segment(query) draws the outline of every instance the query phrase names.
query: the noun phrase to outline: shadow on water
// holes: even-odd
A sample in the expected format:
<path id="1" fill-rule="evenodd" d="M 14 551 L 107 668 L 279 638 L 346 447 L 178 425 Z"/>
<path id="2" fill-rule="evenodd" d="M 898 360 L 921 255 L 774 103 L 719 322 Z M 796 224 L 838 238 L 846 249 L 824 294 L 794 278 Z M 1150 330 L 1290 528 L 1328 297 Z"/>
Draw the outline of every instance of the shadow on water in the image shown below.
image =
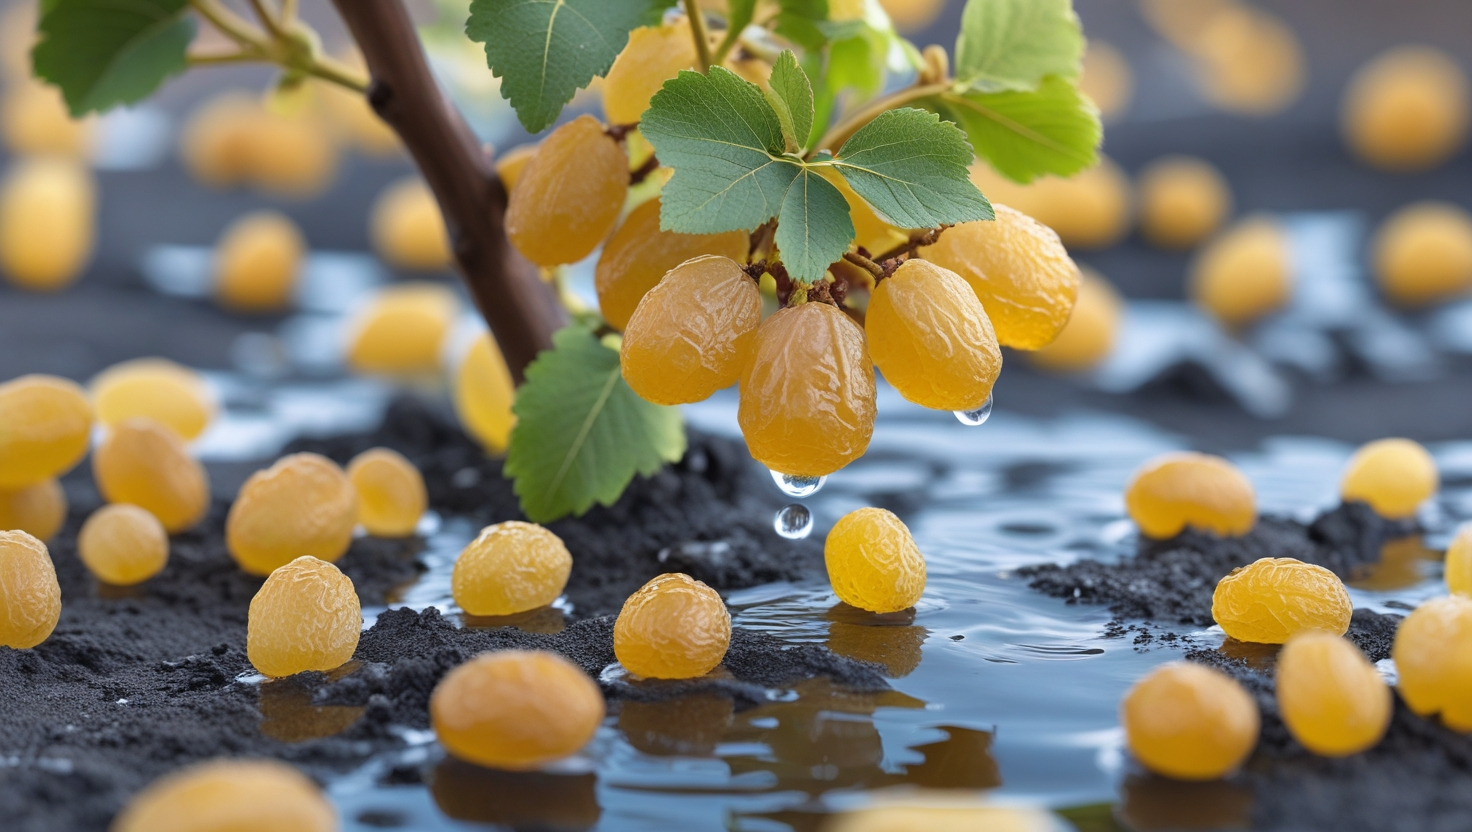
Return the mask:
<path id="1" fill-rule="evenodd" d="M 597 825 L 602 814 L 597 795 L 598 778 L 593 772 L 570 774 L 539 772 L 510 772 L 487 769 L 446 758 L 433 771 L 429 785 L 434 802 L 445 815 L 456 820 L 507 827 L 553 830 L 557 832 L 581 832 Z"/>

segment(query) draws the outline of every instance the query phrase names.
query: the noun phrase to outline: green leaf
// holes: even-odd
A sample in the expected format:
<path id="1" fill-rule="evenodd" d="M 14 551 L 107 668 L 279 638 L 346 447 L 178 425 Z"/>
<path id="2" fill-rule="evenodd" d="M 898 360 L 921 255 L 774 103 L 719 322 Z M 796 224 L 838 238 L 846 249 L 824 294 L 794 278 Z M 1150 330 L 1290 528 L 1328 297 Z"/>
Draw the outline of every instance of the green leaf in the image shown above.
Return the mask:
<path id="1" fill-rule="evenodd" d="M 641 120 L 640 131 L 654 147 L 661 163 L 675 170 L 662 192 L 661 227 L 666 230 L 697 234 L 754 229 L 778 214 L 789 186 L 801 167 L 797 159 L 782 156 L 787 146 L 778 117 L 757 86 L 720 67 L 711 67 L 707 76 L 688 70 L 665 82 Z"/>
<path id="2" fill-rule="evenodd" d="M 758 0 L 728 0 L 727 5 L 726 32 L 718 48 L 717 53 L 724 55 L 734 46 L 744 29 L 752 22 Z"/>
<path id="3" fill-rule="evenodd" d="M 774 32 L 810 51 L 820 49 L 829 41 L 825 28 L 828 22 L 829 8 L 827 0 L 780 0 L 780 10 L 774 21 Z"/>
<path id="4" fill-rule="evenodd" d="M 662 24 L 666 11 L 675 5 L 680 0 L 648 0 L 646 10 L 641 21 L 642 25 L 649 26 L 658 26 Z"/>
<path id="5" fill-rule="evenodd" d="M 858 131 L 841 147 L 834 164 L 857 193 L 888 221 L 901 228 L 928 228 L 940 225 L 995 218 L 990 204 L 970 180 L 967 168 L 975 156 L 963 132 L 953 123 L 940 120 L 939 115 L 912 107 L 886 111 Z"/>
<path id="6" fill-rule="evenodd" d="M 1035 92 L 947 93 L 940 97 L 941 107 L 966 131 L 977 154 L 1007 178 L 1024 184 L 1046 174 L 1067 177 L 1097 164 L 1097 146 L 1103 137 L 1098 110 L 1072 83 L 1057 77 L 1048 77 Z"/>
<path id="7" fill-rule="evenodd" d="M 472 0 L 465 34 L 473 41 L 484 43 L 488 64 L 496 77 L 502 78 L 501 95 L 510 101 L 528 132 L 537 133 L 551 125 L 574 94 L 597 76 L 605 74 L 627 42 L 629 32 L 643 23 L 654 4 L 649 0 Z"/>
<path id="8" fill-rule="evenodd" d="M 187 69 L 186 49 L 195 34 L 195 21 L 186 14 L 187 0 L 55 0 L 45 5 L 37 28 L 40 39 L 32 51 L 34 74 L 60 87 L 72 115 L 76 116 L 138 101 L 153 93 L 170 76 Z"/>
<path id="9" fill-rule="evenodd" d="M 827 268 L 841 258 L 855 234 L 847 203 L 842 193 L 812 168 L 805 168 L 793 181 L 783 202 L 775 237 L 775 241 L 783 263 L 793 278 L 809 285 L 822 279 Z"/>
<path id="10" fill-rule="evenodd" d="M 807 75 L 799 65 L 794 54 L 789 49 L 782 52 L 772 71 L 769 81 L 769 89 L 764 91 L 766 99 L 778 116 L 786 134 L 791 140 L 793 150 L 800 151 L 805 148 L 808 138 L 812 131 L 815 112 L 813 90 Z"/>
<path id="11" fill-rule="evenodd" d="M 518 420 L 511 434 L 504 473 L 512 479 L 526 517 L 542 524 L 567 515 L 585 513 L 595 502 L 606 506 L 615 503 L 635 474 L 652 475 L 666 463 L 678 461 L 687 449 L 680 410 L 651 404 L 636 394 L 621 377 L 619 353 L 599 342 L 588 329 L 573 324 L 555 334 L 553 350 L 543 352 L 527 367 L 525 383 L 519 388 L 513 408 Z"/>
<path id="12" fill-rule="evenodd" d="M 882 89 L 885 76 L 885 64 L 890 40 L 887 34 L 871 27 L 861 21 L 845 21 L 844 24 L 857 24 L 844 30 L 842 35 L 834 37 L 829 52 L 828 73 L 828 83 L 835 92 L 845 89 L 854 89 L 864 98 L 870 98 Z"/>
<path id="13" fill-rule="evenodd" d="M 1078 78 L 1084 43 L 1080 23 L 1072 7 L 1072 0 L 969 0 L 963 12 L 961 31 L 955 49 L 955 78 L 974 89 L 992 91 L 1007 89 L 1026 90 L 1035 89 L 1045 76 L 1052 75 L 1070 79 Z"/>

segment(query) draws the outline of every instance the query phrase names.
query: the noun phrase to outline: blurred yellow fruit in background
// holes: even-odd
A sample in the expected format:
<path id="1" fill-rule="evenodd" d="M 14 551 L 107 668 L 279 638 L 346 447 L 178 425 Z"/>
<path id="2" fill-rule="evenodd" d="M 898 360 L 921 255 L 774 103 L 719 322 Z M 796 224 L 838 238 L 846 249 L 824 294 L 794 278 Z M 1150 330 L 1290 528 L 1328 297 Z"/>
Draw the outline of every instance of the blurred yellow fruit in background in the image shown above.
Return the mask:
<path id="1" fill-rule="evenodd" d="M 1054 230 L 1067 247 L 1085 249 L 1104 248 L 1118 241 L 1128 231 L 1131 218 L 1131 191 L 1128 178 L 1112 160 L 1101 156 L 1099 164 L 1070 178 L 1045 177 L 1025 186 L 1005 179 L 983 163 L 972 165 L 971 179 L 993 203 L 1005 203 Z"/>
<path id="2" fill-rule="evenodd" d="M 370 219 L 370 236 L 375 250 L 386 262 L 400 269 L 423 271 L 437 271 L 446 269 L 451 265 L 452 255 L 446 226 L 438 204 L 426 183 L 416 175 L 398 180 L 383 190 L 374 203 Z"/>
<path id="3" fill-rule="evenodd" d="M 933 23 L 946 5 L 945 0 L 879 0 L 880 4 L 897 29 L 902 32 L 912 32 L 923 28 Z"/>
<path id="4" fill-rule="evenodd" d="M 1207 98 L 1222 109 L 1243 115 L 1267 116 L 1284 110 L 1298 98 L 1305 84 L 1305 60 L 1298 38 L 1285 22 L 1276 16 L 1251 6 L 1228 4 L 1209 17 L 1192 49 Z"/>
<path id="5" fill-rule="evenodd" d="M 501 453 L 506 449 L 515 419 L 512 408 L 515 396 L 515 386 L 500 350 L 489 332 L 480 335 L 471 346 L 455 372 L 454 389 L 454 403 L 462 428 L 490 453 Z"/>
<path id="6" fill-rule="evenodd" d="M 81 275 L 92 255 L 96 234 L 96 187 L 91 173 L 79 163 L 58 156 L 19 161 L 10 171 L 0 186 L 0 270 L 15 286 L 34 291 L 57 291 L 71 284 Z"/>
<path id="7" fill-rule="evenodd" d="M 1192 267 L 1189 279 L 1189 294 L 1196 303 L 1230 329 L 1243 327 L 1282 307 L 1291 297 L 1293 286 L 1291 255 L 1288 239 L 1277 223 L 1267 217 L 1257 216 L 1242 220 L 1214 240 L 1200 253 Z"/>
<path id="8" fill-rule="evenodd" d="M 1373 244 L 1373 260 L 1376 278 L 1382 290 L 1395 303 L 1405 306 L 1419 306 L 1446 300 L 1465 293 L 1472 288 L 1472 215 L 1457 205 L 1426 200 L 1403 207 L 1386 219 L 1376 233 Z"/>
<path id="9" fill-rule="evenodd" d="M 9 86 L 0 105 L 0 130 L 7 148 L 16 155 L 53 154 L 85 156 L 92 146 L 94 119 L 72 119 L 58 88 L 28 79 Z"/>
<path id="10" fill-rule="evenodd" d="M 1458 151 L 1465 143 L 1469 119 L 1469 84 L 1466 76 L 1454 59 L 1439 50 L 1422 46 L 1402 46 L 1382 54 L 1358 70 L 1346 89 L 1341 110 L 1341 127 L 1350 149 L 1368 164 L 1390 171 L 1420 171 L 1438 166 Z"/>
<path id="11" fill-rule="evenodd" d="M 1106 119 L 1120 115 L 1130 106 L 1134 91 L 1134 76 L 1128 60 L 1120 50 L 1107 41 L 1090 38 L 1082 62 L 1082 71 L 1079 81 L 1080 88 L 1095 104 Z"/>
<path id="12" fill-rule="evenodd" d="M 43 542 L 49 540 L 60 530 L 66 519 L 69 504 L 64 491 L 55 479 L 48 479 L 41 482 L 12 489 L 0 489 L 0 531 L 23 531 Z"/>
<path id="13" fill-rule="evenodd" d="M 206 429 L 216 414 L 216 404 L 205 380 L 198 372 L 162 358 L 142 358 L 116 364 L 100 373 L 88 385 L 98 420 L 109 428 L 133 417 L 147 417 L 171 429 L 186 441 L 194 440 Z"/>
<path id="14" fill-rule="evenodd" d="M 1140 174 L 1138 187 L 1141 232 L 1152 244 L 1168 249 L 1184 249 L 1195 245 L 1216 231 L 1231 212 L 1233 200 L 1230 187 L 1225 178 L 1213 165 L 1202 159 L 1180 155 L 1171 155 L 1152 161 Z"/>
<path id="15" fill-rule="evenodd" d="M 1113 350 L 1121 326 L 1124 309 L 1123 300 L 1111 284 L 1094 270 L 1080 266 L 1081 281 L 1071 317 L 1052 343 L 1027 355 L 1034 365 L 1057 372 L 1082 372 L 1102 363 Z"/>
<path id="16" fill-rule="evenodd" d="M 395 374 L 435 371 L 440 365 L 443 344 L 460 310 L 456 295 L 447 287 L 436 283 L 417 282 L 393 286 L 380 291 L 356 317 L 348 346 L 347 359 L 351 368 L 357 372 Z"/>
<path id="17" fill-rule="evenodd" d="M 338 167 L 338 152 L 329 132 L 307 107 L 290 114 L 269 111 L 256 96 L 226 91 L 193 110 L 180 136 L 180 149 L 185 165 L 196 179 L 215 188 L 250 183 L 277 197 L 304 199 L 318 195 L 332 183 Z"/>
<path id="18" fill-rule="evenodd" d="M 290 303 L 306 250 L 305 240 L 294 222 L 283 214 L 273 211 L 259 211 L 240 217 L 228 227 L 218 243 L 215 255 L 215 295 L 224 306 L 243 312 L 283 311 Z"/>
<path id="19" fill-rule="evenodd" d="M 273 830 L 280 832 L 334 832 L 339 828 L 335 810 L 315 783 L 288 764 L 272 760 L 235 760 L 221 759 L 189 766 L 158 779 L 134 797 L 113 822 L 112 832 L 219 832 L 232 829 Z"/>

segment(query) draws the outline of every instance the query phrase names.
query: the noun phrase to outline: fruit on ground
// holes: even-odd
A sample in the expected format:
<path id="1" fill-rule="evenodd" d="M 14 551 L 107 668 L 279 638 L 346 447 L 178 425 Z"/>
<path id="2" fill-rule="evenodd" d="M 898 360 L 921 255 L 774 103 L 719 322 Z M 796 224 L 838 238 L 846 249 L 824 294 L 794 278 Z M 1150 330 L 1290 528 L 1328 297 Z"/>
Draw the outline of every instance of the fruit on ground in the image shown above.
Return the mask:
<path id="1" fill-rule="evenodd" d="M 1186 249 L 1194 246 L 1214 233 L 1231 213 L 1233 200 L 1231 191 L 1226 179 L 1214 165 L 1202 159 L 1180 155 L 1164 157 L 1153 161 L 1141 172 L 1138 187 L 1140 206 L 1140 227 L 1143 234 L 1153 245 L 1168 249 Z"/>
<path id="2" fill-rule="evenodd" d="M 210 500 L 209 478 L 202 465 L 192 457 L 177 434 L 154 420 L 135 416 L 115 426 L 97 448 L 93 456 L 93 473 L 100 492 L 108 502 L 133 504 L 153 514 L 171 534 L 181 532 L 194 526 L 207 512 Z"/>
<path id="3" fill-rule="evenodd" d="M 469 614 L 479 616 L 501 616 L 524 612 L 551 604 L 565 588 L 572 566 L 572 556 L 559 536 L 539 525 L 521 521 L 507 521 L 487 527 L 461 552 L 452 572 L 452 594 L 457 604 Z"/>
<path id="4" fill-rule="evenodd" d="M 15 163 L 0 185 L 0 273 L 17 287 L 31 291 L 50 292 L 64 289 L 80 277 L 91 258 L 96 236 L 96 187 L 90 172 L 76 161 L 56 157 L 39 157 Z"/>
<path id="5" fill-rule="evenodd" d="M 867 307 L 864 326 L 870 355 L 885 377 L 907 400 L 936 410 L 967 411 L 980 408 L 989 398 L 1002 366 L 1002 358 L 991 320 L 969 284 L 950 269 L 914 257 L 904 262 L 890 277 L 879 282 Z"/>
<path id="6" fill-rule="evenodd" d="M 0 531 L 12 530 L 25 532 L 42 541 L 48 541 L 60 530 L 66 519 L 68 502 L 64 491 L 56 479 L 48 479 L 41 482 L 13 489 L 0 489 Z"/>
<path id="7" fill-rule="evenodd" d="M 626 600 L 616 620 L 614 630 L 614 651 L 618 660 L 628 672 L 643 678 L 682 679 L 703 676 L 721 663 L 729 646 L 731 635 L 730 615 L 719 595 L 706 584 L 680 573 L 668 573 L 652 579 Z"/>
<path id="8" fill-rule="evenodd" d="M 1454 594 L 1472 598 L 1472 522 L 1460 527 L 1446 554 L 1444 575 L 1449 591 Z"/>
<path id="9" fill-rule="evenodd" d="M 825 543 L 824 554 L 829 580 L 839 598 L 852 606 L 878 613 L 889 613 L 911 608 L 920 599 L 926 584 L 926 563 L 907 527 L 897 516 L 885 509 L 866 507 L 847 514 L 834 525 Z"/>
<path id="10" fill-rule="evenodd" d="M 93 413 L 81 387 L 66 379 L 44 375 L 28 375 L 0 384 L 0 488 L 12 490 L 46 481 L 67 472 L 83 458 L 89 444 Z"/>
<path id="11" fill-rule="evenodd" d="M 272 571 L 251 602 L 248 613 L 247 653 L 252 665 L 264 675 L 279 678 L 310 670 L 325 671 L 336 669 L 350 660 L 357 647 L 362 626 L 360 602 L 352 581 L 334 565 L 310 556 L 301 556 Z"/>
<path id="12" fill-rule="evenodd" d="M 1397 630 L 1392 652 L 1398 675 L 1397 690 L 1412 711 L 1424 717 L 1440 714 L 1443 723 L 1451 729 L 1465 733 L 1472 732 L 1472 599 L 1457 595 L 1427 601 L 1408 615 Z"/>
<path id="13" fill-rule="evenodd" d="M 82 526 L 77 541 L 78 555 L 89 571 L 104 583 L 120 586 L 134 585 L 153 577 L 165 568 L 169 552 L 168 534 L 159 520 L 146 510 L 130 504 L 115 503 L 103 507 L 92 514 Z"/>
<path id="14" fill-rule="evenodd" d="M 305 241 L 297 226 L 286 216 L 274 211 L 260 211 L 240 217 L 227 228 L 217 245 L 215 257 L 215 295 L 223 306 L 242 312 L 268 312 L 284 310 L 290 303 L 306 251 Z"/>
<path id="15" fill-rule="evenodd" d="M 54 566 L 44 543 L 23 531 L 0 531 L 0 645 L 18 649 L 31 648 L 43 642 L 55 628 L 61 612 L 61 593 Z"/>
<path id="16" fill-rule="evenodd" d="M 580 669 L 554 652 L 512 650 L 482 654 L 449 672 L 436 687 L 430 699 L 431 722 L 439 740 L 449 753 L 466 762 L 497 769 L 527 770 L 576 753 L 592 739 L 605 714 L 605 703 L 597 684 Z"/>
<path id="17" fill-rule="evenodd" d="M 1244 327 L 1281 308 L 1291 298 L 1293 287 L 1291 253 L 1286 235 L 1276 223 L 1264 217 L 1252 217 L 1239 222 L 1207 245 L 1193 263 L 1189 279 L 1189 294 L 1201 308 L 1230 328 Z"/>
<path id="18" fill-rule="evenodd" d="M 1355 754 L 1373 747 L 1384 736 L 1392 714 L 1393 698 L 1389 687 L 1358 647 L 1343 637 L 1319 631 L 1304 631 L 1290 638 L 1279 654 L 1276 675 L 1276 696 L 1282 716 L 1294 738 L 1313 753 L 1333 757 Z"/>
<path id="19" fill-rule="evenodd" d="M 351 460 L 347 468 L 347 474 L 357 493 L 359 509 L 358 520 L 370 534 L 377 537 L 407 537 L 414 532 L 427 507 L 427 491 L 421 472 L 401 454 L 391 449 L 379 447 L 365 451 Z"/>
<path id="20" fill-rule="evenodd" d="M 1081 91 L 1093 101 L 1104 118 L 1109 119 L 1122 114 L 1128 107 L 1133 97 L 1134 87 L 1134 76 L 1128 61 L 1120 50 L 1109 42 L 1090 37 L 1083 59 L 1079 84 Z"/>
<path id="21" fill-rule="evenodd" d="M 391 286 L 378 292 L 360 312 L 353 323 L 347 351 L 348 365 L 360 373 L 393 374 L 431 373 L 440 367 L 443 346 L 461 308 L 458 299 L 448 287 L 430 282 L 413 282 Z"/>
<path id="22" fill-rule="evenodd" d="M 1472 289 L 1472 215 L 1458 206 L 1445 202 L 1423 201 L 1403 207 L 1387 218 L 1377 231 L 1371 248 L 1375 275 L 1382 290 L 1391 301 L 1401 306 L 1418 307 L 1451 299 L 1465 294 Z"/>
<path id="23" fill-rule="evenodd" d="M 1456 60 L 1439 50 L 1423 46 L 1401 46 L 1381 54 L 1359 70 L 1346 89 L 1341 107 L 1341 129 L 1351 150 L 1364 161 L 1380 169 L 1399 172 L 1414 172 L 1433 168 L 1450 159 L 1465 143 L 1469 121 L 1469 82 Z"/>
<path id="24" fill-rule="evenodd" d="M 1085 267 L 1081 267 L 1079 292 L 1069 321 L 1051 344 L 1026 355 L 1034 365 L 1056 372 L 1082 372 L 1091 369 L 1104 361 L 1112 352 L 1121 328 L 1125 305 L 1117 291 L 1103 276 Z"/>
<path id="25" fill-rule="evenodd" d="M 253 575 L 264 575 L 304 554 L 329 562 L 336 561 L 350 546 L 358 512 L 356 491 L 344 471 L 329 459 L 313 453 L 297 453 L 283 457 L 268 469 L 252 474 L 243 485 L 227 517 L 226 540 L 230 552 L 242 569 Z"/>
<path id="26" fill-rule="evenodd" d="M 761 320 L 762 302 L 757 284 L 735 261 L 725 257 L 702 255 L 674 267 L 640 302 L 625 330 L 620 352 L 622 375 L 633 390 L 645 399 L 656 404 L 671 405 L 698 402 L 737 382 L 742 366 L 750 352 Z"/>
<path id="27" fill-rule="evenodd" d="M 668 24 L 636 28 L 630 33 L 628 42 L 605 76 L 602 94 L 605 115 L 610 124 L 626 125 L 639 122 L 651 99 L 665 81 L 676 76 L 680 70 L 695 69 L 697 57 L 688 19 L 681 17 Z"/>
<path id="28" fill-rule="evenodd" d="M 1370 442 L 1358 449 L 1346 466 L 1341 482 L 1342 500 L 1365 502 L 1381 516 L 1391 519 L 1412 518 L 1421 504 L 1435 495 L 1439 485 L 1439 476 L 1435 461 L 1423 446 L 1409 439 L 1393 438 Z"/>
<path id="29" fill-rule="evenodd" d="M 602 125 L 593 117 L 585 115 L 557 128 L 543 141 L 516 181 L 505 217 L 505 227 L 510 240 L 523 255 L 536 264 L 547 267 L 579 261 L 593 251 L 612 230 L 623 207 L 629 184 L 628 159 L 620 144 L 606 134 Z"/>
<path id="30" fill-rule="evenodd" d="M 144 358 L 119 363 L 103 371 L 88 384 L 97 419 L 105 426 L 113 427 L 131 418 L 146 417 L 172 430 L 187 442 L 195 439 L 204 432 L 216 414 L 216 403 L 203 377 L 196 371 L 162 358 Z"/>
<path id="31" fill-rule="evenodd" d="M 1143 534 L 1156 539 L 1168 539 L 1191 527 L 1226 537 L 1247 534 L 1256 524 L 1255 492 L 1250 482 L 1234 465 L 1220 457 L 1195 453 L 1172 453 L 1152 460 L 1137 472 L 1128 487 L 1125 495 L 1126 509 Z"/>
<path id="32" fill-rule="evenodd" d="M 777 311 L 759 326 L 750 359 L 742 370 L 738 420 L 751 455 L 773 471 L 796 477 L 827 476 L 863 455 L 872 436 L 876 407 L 873 367 L 862 329 L 838 308 L 824 303 L 810 302 Z"/>
<path id="33" fill-rule="evenodd" d="M 985 164 L 977 163 L 971 169 L 971 179 L 993 203 L 1003 203 L 1036 220 L 1054 231 L 1067 247 L 1079 249 L 1094 249 L 1108 247 L 1122 238 L 1129 229 L 1132 210 L 1132 197 L 1128 178 L 1118 165 L 1102 155 L 1098 164 L 1069 178 L 1044 177 L 1024 186 L 1003 178 Z"/>
<path id="34" fill-rule="evenodd" d="M 111 832 L 237 832 L 241 830 L 270 830 L 274 832 L 335 832 L 339 828 L 335 810 L 314 783 L 288 764 L 272 760 L 235 760 L 221 759 L 187 767 L 156 780 L 131 800 L 112 824 Z"/>
<path id="35" fill-rule="evenodd" d="M 1328 569 L 1291 558 L 1262 558 L 1247 566 L 1237 568 L 1219 581 L 1213 595 L 1212 614 L 1215 621 L 1230 637 L 1244 642 L 1282 644 L 1299 632 L 1314 630 L 1342 636 L 1348 629 L 1353 609 L 1348 593 L 1341 580 Z"/>
<path id="36" fill-rule="evenodd" d="M 440 209 L 431 191 L 421 178 L 411 176 L 398 180 L 387 187 L 375 201 L 370 218 L 370 234 L 375 251 L 389 264 L 398 268 L 416 271 L 440 271 L 450 267 L 452 256 L 447 229 Z"/>
<path id="37" fill-rule="evenodd" d="M 1129 750 L 1138 762 L 1155 773 L 1180 780 L 1199 781 L 1219 779 L 1239 767 L 1257 743 L 1260 725 L 1259 713 L 1251 695 L 1236 681 L 1218 670 L 1186 662 L 1172 662 L 1156 669 L 1129 689 L 1121 703 L 1121 718 Z"/>
<path id="38" fill-rule="evenodd" d="M 500 453 L 506 449 L 516 419 L 512 409 L 515 396 L 515 388 L 510 372 L 492 335 L 487 332 L 480 335 L 472 344 L 455 372 L 453 388 L 454 406 L 461 425 L 487 452 Z"/>

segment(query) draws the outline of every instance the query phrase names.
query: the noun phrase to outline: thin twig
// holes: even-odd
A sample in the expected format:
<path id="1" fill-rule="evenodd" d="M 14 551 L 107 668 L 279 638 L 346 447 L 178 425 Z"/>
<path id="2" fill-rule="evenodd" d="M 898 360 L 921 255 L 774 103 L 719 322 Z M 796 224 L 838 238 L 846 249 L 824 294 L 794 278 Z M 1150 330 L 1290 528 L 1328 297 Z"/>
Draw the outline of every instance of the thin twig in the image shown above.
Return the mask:
<path id="1" fill-rule="evenodd" d="M 929 229 L 918 234 L 912 234 L 907 241 L 889 250 L 874 258 L 874 261 L 880 263 L 898 257 L 902 254 L 913 255 L 918 248 L 935 244 L 943 232 L 952 226 L 948 224 L 944 224 L 935 228 Z"/>
<path id="2" fill-rule="evenodd" d="M 370 82 L 368 77 L 348 65 L 325 56 L 317 55 L 305 69 L 307 73 L 320 79 L 334 83 L 359 93 L 367 93 Z"/>
<path id="3" fill-rule="evenodd" d="M 243 50 L 238 52 L 220 53 L 201 53 L 193 52 L 187 54 L 187 61 L 192 66 L 213 66 L 264 61 L 265 56 L 257 52 Z"/>
<path id="4" fill-rule="evenodd" d="M 814 152 L 825 149 L 835 152 L 855 133 L 884 112 L 945 91 L 952 85 L 948 82 L 918 85 L 897 91 L 874 101 L 846 117 L 827 131 L 816 145 Z"/>
<path id="5" fill-rule="evenodd" d="M 249 0 L 251 6 L 258 18 L 272 38 L 278 41 L 284 39 L 286 35 L 275 13 L 267 7 L 266 0 Z"/>
<path id="6" fill-rule="evenodd" d="M 874 261 L 856 252 L 845 252 L 843 256 L 845 260 L 869 272 L 876 282 L 885 279 L 887 275 L 884 268 Z"/>
<path id="7" fill-rule="evenodd" d="M 298 4 L 297 0 L 282 0 L 280 19 L 282 27 L 289 30 L 296 20 L 298 12 Z"/>
<path id="8" fill-rule="evenodd" d="M 659 161 L 655 155 L 651 154 L 638 168 L 633 170 L 630 175 L 630 185 L 636 185 L 642 182 L 658 169 L 659 165 Z"/>
<path id="9" fill-rule="evenodd" d="M 262 32 L 216 0 L 188 0 L 192 8 L 225 35 L 243 46 L 253 47 L 263 52 L 268 51 L 270 44 Z"/>
<path id="10" fill-rule="evenodd" d="M 682 0 L 689 21 L 699 63 L 699 70 L 702 74 L 706 74 L 709 67 L 714 63 L 704 21 L 703 13 L 699 6 L 698 0 Z"/>

